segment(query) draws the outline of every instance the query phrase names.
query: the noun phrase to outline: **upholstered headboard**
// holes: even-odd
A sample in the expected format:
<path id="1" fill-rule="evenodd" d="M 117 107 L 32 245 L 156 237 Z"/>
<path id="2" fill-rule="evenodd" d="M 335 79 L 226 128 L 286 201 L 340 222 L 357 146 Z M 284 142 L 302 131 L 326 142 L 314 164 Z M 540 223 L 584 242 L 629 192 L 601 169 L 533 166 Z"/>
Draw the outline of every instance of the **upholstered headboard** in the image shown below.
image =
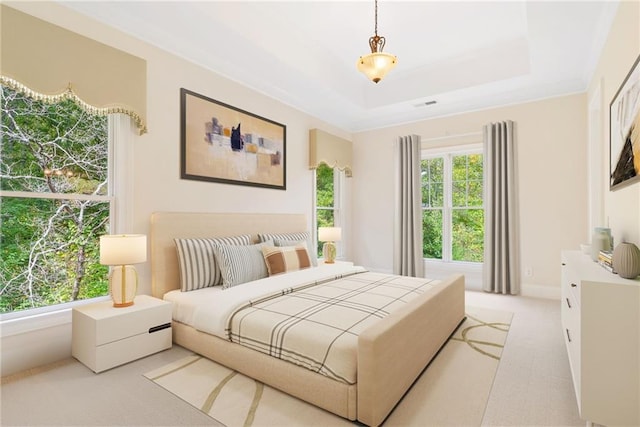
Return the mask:
<path id="1" fill-rule="evenodd" d="M 157 212 L 152 214 L 150 228 L 150 242 L 152 289 L 153 296 L 161 299 L 166 292 L 180 287 L 178 260 L 174 238 L 213 237 L 223 237 L 244 234 L 252 234 L 257 242 L 257 233 L 281 233 L 310 231 L 305 214 L 271 214 L 249 213 L 195 213 L 173 212 Z"/>

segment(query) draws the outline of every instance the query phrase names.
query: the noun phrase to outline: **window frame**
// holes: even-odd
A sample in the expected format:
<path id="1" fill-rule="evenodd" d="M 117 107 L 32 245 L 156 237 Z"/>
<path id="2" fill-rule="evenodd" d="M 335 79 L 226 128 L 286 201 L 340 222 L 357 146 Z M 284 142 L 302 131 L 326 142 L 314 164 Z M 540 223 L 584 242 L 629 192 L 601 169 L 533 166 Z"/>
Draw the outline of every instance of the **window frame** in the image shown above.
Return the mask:
<path id="1" fill-rule="evenodd" d="M 128 232 L 132 223 L 132 214 L 131 209 L 126 209 L 133 201 L 133 193 L 131 187 L 126 185 L 132 175 L 133 147 L 134 124 L 130 116 L 120 113 L 111 113 L 107 115 L 108 162 L 107 166 L 108 182 L 107 195 L 86 195 L 74 193 L 44 193 L 17 191 L 6 191 L 0 190 L 0 197 L 15 197 L 39 199 L 88 200 L 92 201 L 109 202 L 109 228 L 114 235 Z M 6 331 L 8 335 L 3 332 L 0 337 L 8 336 L 26 331 L 40 329 L 36 324 L 50 325 L 44 320 L 38 321 L 43 316 L 70 311 L 74 307 L 97 302 L 110 300 L 110 295 L 106 294 L 101 296 L 11 312 L 7 313 L 0 313 L 0 324 L 4 327 L 12 325 L 11 329 Z M 29 326 L 21 327 L 13 321 L 32 319 L 36 323 Z"/>
<path id="2" fill-rule="evenodd" d="M 484 174 L 483 177 L 483 202 L 482 206 L 476 206 L 454 207 L 453 202 L 452 190 L 453 182 L 452 176 L 453 158 L 455 156 L 477 154 L 483 155 L 483 169 L 484 167 L 484 155 L 482 142 L 469 144 L 429 148 L 421 148 L 421 160 L 425 160 L 435 158 L 443 158 L 443 204 L 442 208 L 435 208 L 442 210 L 443 223 L 442 238 L 442 259 L 422 257 L 425 262 L 434 263 L 463 264 L 471 266 L 481 266 L 484 262 L 470 261 L 460 261 L 452 259 L 452 248 L 453 244 L 452 233 L 452 214 L 454 209 L 476 209 L 480 208 L 484 211 L 486 210 L 484 202 Z M 435 209 L 421 206 L 421 211 L 430 210 Z"/>

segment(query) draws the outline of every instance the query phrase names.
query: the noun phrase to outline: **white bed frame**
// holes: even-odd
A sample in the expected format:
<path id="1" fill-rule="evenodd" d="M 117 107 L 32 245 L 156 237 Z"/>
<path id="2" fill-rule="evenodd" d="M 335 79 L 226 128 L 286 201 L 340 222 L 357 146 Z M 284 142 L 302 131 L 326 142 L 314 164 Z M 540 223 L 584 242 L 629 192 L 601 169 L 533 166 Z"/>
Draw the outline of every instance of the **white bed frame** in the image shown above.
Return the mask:
<path id="1" fill-rule="evenodd" d="M 173 339 L 175 343 L 271 386 L 350 420 L 357 420 L 369 426 L 377 426 L 382 423 L 464 318 L 464 276 L 457 275 L 449 278 L 396 312 L 391 314 L 363 332 L 358 339 L 357 384 L 348 385 L 278 359 L 199 331 L 185 324 L 173 321 Z M 275 233 L 309 231 L 305 214 L 197 213 L 159 212 L 152 215 L 150 236 L 152 281 L 152 294 L 161 299 L 166 292 L 180 287 L 178 265 L 174 238 L 230 236 L 240 234 Z"/>

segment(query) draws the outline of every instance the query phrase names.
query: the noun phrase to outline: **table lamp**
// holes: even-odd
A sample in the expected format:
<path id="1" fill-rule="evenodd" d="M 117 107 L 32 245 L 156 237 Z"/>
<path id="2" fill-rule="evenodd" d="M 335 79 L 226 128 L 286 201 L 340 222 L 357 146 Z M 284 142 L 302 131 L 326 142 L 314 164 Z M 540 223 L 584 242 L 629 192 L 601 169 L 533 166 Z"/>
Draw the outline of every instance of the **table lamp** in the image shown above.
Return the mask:
<path id="1" fill-rule="evenodd" d="M 100 264 L 112 266 L 109 278 L 109 288 L 114 307 L 127 307 L 133 305 L 137 290 L 138 280 L 138 276 L 135 267 L 130 264 L 135 264 L 145 262 L 147 258 L 146 239 L 146 235 L 136 234 L 122 234 L 120 235 L 104 235 L 100 237 Z"/>
<path id="2" fill-rule="evenodd" d="M 334 242 L 341 240 L 341 227 L 319 227 L 318 232 L 318 240 L 324 242 L 323 247 L 323 254 L 324 262 L 328 264 L 335 262 L 336 254 L 336 247 Z"/>

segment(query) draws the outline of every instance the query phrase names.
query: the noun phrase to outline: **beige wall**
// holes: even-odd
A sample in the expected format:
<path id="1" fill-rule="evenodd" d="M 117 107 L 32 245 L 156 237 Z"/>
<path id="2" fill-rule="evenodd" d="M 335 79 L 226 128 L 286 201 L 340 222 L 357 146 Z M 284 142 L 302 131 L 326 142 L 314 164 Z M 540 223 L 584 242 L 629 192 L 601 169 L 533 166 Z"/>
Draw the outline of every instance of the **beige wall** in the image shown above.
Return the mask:
<path id="1" fill-rule="evenodd" d="M 602 147 L 602 174 L 601 179 L 603 183 L 604 218 L 606 225 L 610 226 L 616 244 L 622 241 L 630 241 L 640 246 L 640 183 L 636 183 L 615 191 L 609 191 L 609 104 L 627 75 L 631 67 L 640 54 L 640 2 L 634 1 L 626 1 L 620 3 L 616 17 L 591 82 L 588 89 L 588 95 L 591 100 L 599 87 L 602 92 L 603 100 L 603 115 L 601 119 L 603 124 Z"/>
<path id="2" fill-rule="evenodd" d="M 586 241 L 587 200 L 586 173 L 586 95 L 573 95 L 506 107 L 469 113 L 356 134 L 354 138 L 353 217 L 353 240 L 359 244 L 354 248 L 354 261 L 376 269 L 391 271 L 393 258 L 394 170 L 392 162 L 394 144 L 399 135 L 418 134 L 424 139 L 481 131 L 484 124 L 509 119 L 517 122 L 517 151 L 522 271 L 529 267 L 534 275 L 523 278 L 523 285 L 559 287 L 559 253 L 562 248 L 578 248 L 580 243 Z"/>

